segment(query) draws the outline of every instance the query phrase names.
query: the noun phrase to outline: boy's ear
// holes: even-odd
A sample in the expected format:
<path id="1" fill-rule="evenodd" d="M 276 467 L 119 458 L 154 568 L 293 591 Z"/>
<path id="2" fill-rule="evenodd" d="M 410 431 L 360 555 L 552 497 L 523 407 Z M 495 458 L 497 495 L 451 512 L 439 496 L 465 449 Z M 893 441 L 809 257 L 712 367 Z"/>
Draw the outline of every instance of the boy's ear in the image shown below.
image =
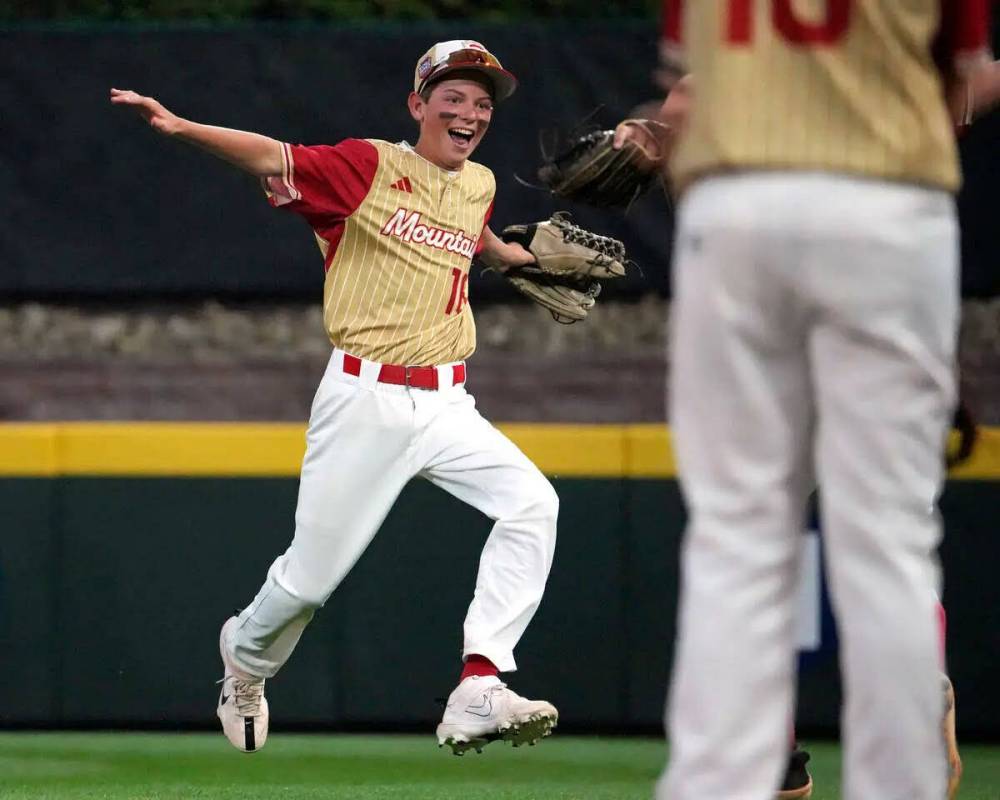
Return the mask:
<path id="1" fill-rule="evenodd" d="M 411 92 L 408 98 L 408 107 L 412 118 L 418 123 L 423 122 L 426 105 L 421 97 L 415 92 Z"/>

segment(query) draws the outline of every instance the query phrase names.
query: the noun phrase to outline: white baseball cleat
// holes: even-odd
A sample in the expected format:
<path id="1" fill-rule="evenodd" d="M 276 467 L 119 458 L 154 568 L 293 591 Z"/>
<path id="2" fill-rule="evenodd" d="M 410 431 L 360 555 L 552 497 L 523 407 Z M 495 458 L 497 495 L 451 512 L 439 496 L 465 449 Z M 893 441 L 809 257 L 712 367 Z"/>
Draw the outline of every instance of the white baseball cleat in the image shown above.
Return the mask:
<path id="1" fill-rule="evenodd" d="M 237 617 L 230 617 L 223 626 L 220 635 L 220 651 L 224 667 L 224 673 L 217 711 L 224 733 L 232 745 L 243 752 L 255 752 L 264 746 L 268 734 L 269 714 L 268 703 L 263 693 L 265 680 L 247 676 L 239 671 L 231 662 L 226 647 L 226 631 L 237 622 Z"/>
<path id="2" fill-rule="evenodd" d="M 558 720 L 558 710 L 548 702 L 523 698 L 510 689 L 495 676 L 470 676 L 461 682 L 449 697 L 442 721 L 437 727 L 439 746 L 449 745 L 454 754 L 460 756 L 470 749 L 480 752 L 485 745 L 493 741 L 509 741 L 516 747 L 525 744 L 534 745 L 543 737 L 550 735 Z"/>

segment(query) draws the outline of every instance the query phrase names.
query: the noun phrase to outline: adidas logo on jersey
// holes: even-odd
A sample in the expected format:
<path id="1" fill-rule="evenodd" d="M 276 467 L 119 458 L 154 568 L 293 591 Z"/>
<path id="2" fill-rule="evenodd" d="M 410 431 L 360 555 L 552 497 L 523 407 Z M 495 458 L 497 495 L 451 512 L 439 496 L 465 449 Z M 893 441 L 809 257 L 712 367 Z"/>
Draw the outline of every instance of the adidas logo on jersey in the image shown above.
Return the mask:
<path id="1" fill-rule="evenodd" d="M 390 185 L 391 188 L 409 193 L 414 192 L 409 177 L 402 177 Z"/>
<path id="2" fill-rule="evenodd" d="M 412 242 L 427 245 L 442 250 L 472 258 L 475 252 L 478 236 L 473 238 L 468 237 L 463 230 L 455 232 L 421 223 L 422 213 L 403 208 L 399 208 L 382 227 L 380 233 L 385 236 L 394 236 L 408 243 Z"/>

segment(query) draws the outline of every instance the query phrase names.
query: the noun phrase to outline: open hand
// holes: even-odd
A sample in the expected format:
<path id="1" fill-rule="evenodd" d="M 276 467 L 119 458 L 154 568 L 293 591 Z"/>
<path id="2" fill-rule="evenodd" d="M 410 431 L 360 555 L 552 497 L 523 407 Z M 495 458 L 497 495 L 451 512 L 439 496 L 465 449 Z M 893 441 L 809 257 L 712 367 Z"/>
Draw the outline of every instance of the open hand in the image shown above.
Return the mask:
<path id="1" fill-rule="evenodd" d="M 165 135 L 171 135 L 177 132 L 181 119 L 170 112 L 154 98 L 143 96 L 131 90 L 123 90 L 112 88 L 110 92 L 110 103 L 117 105 L 130 106 L 146 120 L 152 128 Z"/>

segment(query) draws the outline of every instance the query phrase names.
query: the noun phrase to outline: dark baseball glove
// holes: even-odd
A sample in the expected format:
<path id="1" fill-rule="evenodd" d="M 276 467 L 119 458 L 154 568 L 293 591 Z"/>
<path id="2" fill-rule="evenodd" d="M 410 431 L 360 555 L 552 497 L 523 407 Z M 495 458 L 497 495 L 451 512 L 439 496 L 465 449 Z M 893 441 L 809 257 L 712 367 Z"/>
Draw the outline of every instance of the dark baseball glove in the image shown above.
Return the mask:
<path id="1" fill-rule="evenodd" d="M 630 119 L 622 122 L 616 130 L 629 129 L 628 137 L 620 149 L 614 149 L 615 130 L 600 130 L 573 137 L 554 153 L 547 153 L 543 144 L 543 164 L 538 171 L 538 179 L 553 195 L 603 208 L 628 208 L 634 200 L 647 190 L 660 174 L 663 164 L 663 141 L 670 131 L 669 127 L 652 120 Z"/>
<path id="2" fill-rule="evenodd" d="M 548 220 L 527 224 L 510 225 L 500 234 L 505 242 L 518 242 L 535 257 L 536 263 L 506 271 L 504 275 L 516 289 L 549 311 L 557 322 L 568 324 L 585 319 L 600 292 L 600 280 L 620 277 L 625 274 L 627 262 L 624 245 L 618 240 L 591 232 L 571 223 L 567 212 L 557 212 Z"/>

